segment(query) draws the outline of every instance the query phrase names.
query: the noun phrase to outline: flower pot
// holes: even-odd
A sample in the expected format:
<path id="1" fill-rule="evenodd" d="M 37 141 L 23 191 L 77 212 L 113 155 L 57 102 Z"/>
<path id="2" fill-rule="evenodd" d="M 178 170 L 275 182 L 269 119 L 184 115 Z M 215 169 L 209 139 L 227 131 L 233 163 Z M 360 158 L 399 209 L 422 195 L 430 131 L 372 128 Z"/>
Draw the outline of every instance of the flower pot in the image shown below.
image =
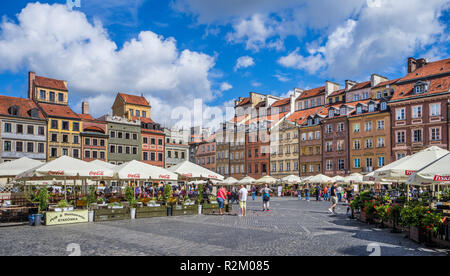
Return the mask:
<path id="1" fill-rule="evenodd" d="M 89 211 L 88 214 L 88 221 L 90 222 L 94 222 L 94 211 Z"/>
<path id="2" fill-rule="evenodd" d="M 131 219 L 135 219 L 136 217 L 136 208 L 132 208 L 130 209 Z"/>
<path id="3" fill-rule="evenodd" d="M 414 226 L 410 226 L 409 237 L 412 240 L 419 243 L 421 242 L 421 234 L 420 234 L 422 230 L 418 227 Z"/>
<path id="4" fill-rule="evenodd" d="M 34 217 L 34 226 L 39 226 L 41 225 L 42 215 L 40 214 L 35 214 Z"/>

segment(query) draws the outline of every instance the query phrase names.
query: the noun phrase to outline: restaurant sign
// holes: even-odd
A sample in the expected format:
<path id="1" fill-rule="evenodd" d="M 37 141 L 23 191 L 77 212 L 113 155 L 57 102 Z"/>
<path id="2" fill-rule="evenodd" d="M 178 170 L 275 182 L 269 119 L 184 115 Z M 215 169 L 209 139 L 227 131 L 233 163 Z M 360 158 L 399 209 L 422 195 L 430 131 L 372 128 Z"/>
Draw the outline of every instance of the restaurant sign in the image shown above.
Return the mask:
<path id="1" fill-rule="evenodd" d="M 46 224 L 47 226 L 56 225 L 68 224 L 81 223 L 87 223 L 88 221 L 88 211 L 86 210 L 77 210 L 79 211 L 57 212 L 47 212 L 46 215 Z"/>
<path id="2" fill-rule="evenodd" d="M 434 181 L 439 182 L 450 182 L 450 176 L 443 176 L 435 175 L 434 180 Z"/>

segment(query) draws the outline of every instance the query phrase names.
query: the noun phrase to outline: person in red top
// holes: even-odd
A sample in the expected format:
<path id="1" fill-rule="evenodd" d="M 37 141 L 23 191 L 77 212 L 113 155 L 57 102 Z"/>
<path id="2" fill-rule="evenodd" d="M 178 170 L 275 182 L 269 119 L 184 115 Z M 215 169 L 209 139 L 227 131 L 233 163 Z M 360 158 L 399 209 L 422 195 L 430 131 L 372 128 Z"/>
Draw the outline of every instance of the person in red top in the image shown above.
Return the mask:
<path id="1" fill-rule="evenodd" d="M 227 197 L 227 193 L 224 187 L 222 186 L 220 186 L 218 191 L 217 194 L 217 198 L 219 205 L 219 211 L 220 215 L 223 215 L 223 211 L 224 203 Z"/>

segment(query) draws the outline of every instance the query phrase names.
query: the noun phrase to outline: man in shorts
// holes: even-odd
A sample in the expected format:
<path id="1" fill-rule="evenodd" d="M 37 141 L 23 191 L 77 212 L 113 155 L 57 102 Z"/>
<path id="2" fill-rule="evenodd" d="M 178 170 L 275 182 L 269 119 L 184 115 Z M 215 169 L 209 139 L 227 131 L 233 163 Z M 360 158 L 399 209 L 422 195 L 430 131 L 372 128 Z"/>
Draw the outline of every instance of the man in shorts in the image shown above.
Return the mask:
<path id="1" fill-rule="evenodd" d="M 272 191 L 273 190 L 269 189 L 267 184 L 266 183 L 263 189 L 261 189 L 261 191 L 263 202 L 263 211 L 270 211 L 269 208 L 270 194 Z"/>
<path id="2" fill-rule="evenodd" d="M 330 198 L 332 205 L 330 209 L 328 210 L 333 214 L 335 214 L 335 209 L 338 203 L 337 190 L 337 185 L 338 184 L 334 183 L 331 188 L 330 191 Z"/>
<path id="3" fill-rule="evenodd" d="M 219 204 L 219 211 L 220 215 L 223 215 L 223 210 L 225 201 L 227 197 L 227 194 L 225 188 L 221 186 L 218 191 L 217 194 L 217 200 Z"/>
<path id="4" fill-rule="evenodd" d="M 246 205 L 248 193 L 248 190 L 243 186 L 245 185 L 240 185 L 241 189 L 239 191 L 239 201 L 241 212 L 241 216 L 246 216 Z"/>

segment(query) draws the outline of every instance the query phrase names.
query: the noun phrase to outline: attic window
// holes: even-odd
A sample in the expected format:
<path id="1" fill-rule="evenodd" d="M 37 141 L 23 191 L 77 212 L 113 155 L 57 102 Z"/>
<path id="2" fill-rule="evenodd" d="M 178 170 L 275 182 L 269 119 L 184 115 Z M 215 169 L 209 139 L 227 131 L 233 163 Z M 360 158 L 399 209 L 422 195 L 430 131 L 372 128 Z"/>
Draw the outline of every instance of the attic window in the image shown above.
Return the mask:
<path id="1" fill-rule="evenodd" d="M 417 82 L 414 86 L 414 94 L 420 94 L 428 92 L 429 83 L 421 82 Z"/>
<path id="2" fill-rule="evenodd" d="M 370 104 L 369 107 L 369 112 L 374 112 L 375 111 L 375 107 L 374 104 Z"/>
<path id="3" fill-rule="evenodd" d="M 30 116 L 33 118 L 37 118 L 39 117 L 39 113 L 38 109 L 34 108 L 30 110 Z"/>
<path id="4" fill-rule="evenodd" d="M 362 114 L 362 107 L 360 106 L 358 106 L 356 112 L 358 114 Z"/>
<path id="5" fill-rule="evenodd" d="M 8 111 L 10 115 L 14 116 L 18 116 L 19 114 L 19 107 L 17 106 L 11 106 Z"/>

